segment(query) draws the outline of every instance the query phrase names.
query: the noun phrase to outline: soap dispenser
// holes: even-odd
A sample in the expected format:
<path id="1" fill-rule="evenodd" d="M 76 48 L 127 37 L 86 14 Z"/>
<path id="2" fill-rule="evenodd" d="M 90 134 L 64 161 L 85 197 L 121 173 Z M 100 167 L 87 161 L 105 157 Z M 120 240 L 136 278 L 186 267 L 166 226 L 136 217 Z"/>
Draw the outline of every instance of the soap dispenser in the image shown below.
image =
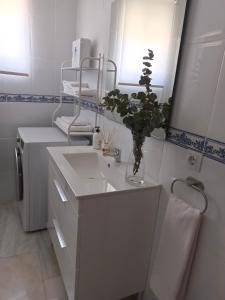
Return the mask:
<path id="1" fill-rule="evenodd" d="M 102 142 L 102 136 L 100 131 L 100 127 L 98 125 L 96 128 L 95 126 L 95 131 L 93 135 L 93 148 L 97 150 L 101 150 Z"/>

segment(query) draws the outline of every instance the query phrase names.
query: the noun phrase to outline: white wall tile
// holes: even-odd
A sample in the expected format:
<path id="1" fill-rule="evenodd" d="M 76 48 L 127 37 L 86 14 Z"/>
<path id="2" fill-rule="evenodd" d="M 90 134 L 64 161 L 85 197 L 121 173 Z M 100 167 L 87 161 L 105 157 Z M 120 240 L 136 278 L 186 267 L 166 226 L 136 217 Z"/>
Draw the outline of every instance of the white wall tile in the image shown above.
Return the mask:
<path id="1" fill-rule="evenodd" d="M 215 253 L 210 253 L 206 247 L 203 251 L 199 252 L 196 257 L 194 268 L 192 276 L 185 300 L 190 300 L 197 299 L 201 300 L 210 299 L 224 299 L 225 290 L 224 281 L 223 283 L 225 265 L 224 262 L 224 257 Z"/>
<path id="2" fill-rule="evenodd" d="M 143 148 L 144 152 L 145 170 L 147 176 L 151 177 L 154 181 L 159 182 L 159 176 L 163 155 L 163 154 L 165 143 L 164 141 L 160 141 L 152 138 L 146 138 L 146 140 Z"/>
<path id="3" fill-rule="evenodd" d="M 30 12 L 31 16 L 35 15 L 36 16 L 44 16 L 42 15 L 48 16 L 49 14 L 49 12 L 53 12 L 55 3 L 54 5 L 55 0 L 29 0 Z"/>
<path id="4" fill-rule="evenodd" d="M 202 168 L 200 173 L 192 171 L 187 167 L 186 158 L 187 150 L 172 144 L 166 143 L 160 175 L 160 181 L 164 188 L 161 198 L 159 218 L 155 243 L 157 244 L 160 233 L 160 227 L 163 219 L 166 206 L 170 193 L 170 185 L 173 177 L 180 178 L 185 178 L 188 176 L 193 176 L 203 182 L 205 186 L 205 191 L 209 200 L 209 206 L 202 223 L 195 259 L 193 265 L 190 282 L 185 300 L 191 300 L 196 299 L 201 300 L 210 299 L 223 299 L 225 292 L 225 287 L 222 279 L 225 277 L 225 238 L 224 231 L 225 221 L 224 217 L 225 213 L 225 189 L 224 185 L 225 169 L 225 165 L 219 163 L 204 157 Z M 189 204 L 199 208 L 203 207 L 203 200 L 200 194 L 196 193 L 181 183 L 177 183 L 174 190 L 177 195 Z M 144 300 L 155 299 L 147 292 Z"/>
<path id="5" fill-rule="evenodd" d="M 61 88 L 62 90 L 61 81 L 61 62 L 56 62 L 54 63 L 53 72 L 53 94 L 55 95 L 59 95 L 60 93 Z"/>
<path id="6" fill-rule="evenodd" d="M 217 89 L 215 97 L 214 105 L 212 113 L 208 132 L 207 136 L 210 138 L 224 142 L 225 142 L 225 120 L 224 116 L 225 108 L 225 63 L 225 57 L 224 57 L 220 75 L 219 78 Z"/>
<path id="7" fill-rule="evenodd" d="M 78 9 L 76 28 L 76 36 L 77 38 L 81 37 L 85 37 L 91 39 L 93 43 L 93 55 L 97 55 L 99 52 L 103 53 L 107 53 L 107 50 L 109 38 L 109 30 L 110 20 L 111 4 L 112 0 L 105 1 L 101 0 L 78 0 L 78 4 L 77 11 Z M 87 22 L 87 20 L 92 20 L 91 22 Z"/>
<path id="8" fill-rule="evenodd" d="M 53 61 L 40 59 L 32 59 L 32 72 L 33 76 L 32 81 L 32 94 L 43 95 L 53 95 L 55 90 L 54 75 L 54 70 L 55 70 Z"/>
<path id="9" fill-rule="evenodd" d="M 225 45 L 224 41 L 187 45 L 184 53 L 179 80 L 178 81 L 178 87 L 172 119 L 172 126 L 176 128 L 183 129 L 201 135 L 206 135 L 208 128 L 208 124 L 213 105 L 214 98 L 223 57 Z"/>
<path id="10" fill-rule="evenodd" d="M 54 26 L 55 18 L 54 11 L 48 11 L 48 14 L 44 13 L 39 15 L 40 14 L 36 14 L 32 16 L 31 22 L 32 26 L 31 42 L 31 57 L 37 59 L 54 60 L 54 37 L 55 39 L 54 30 L 55 30 Z"/>
<path id="11" fill-rule="evenodd" d="M 1 138 L 15 138 L 16 136 L 17 127 L 22 126 L 37 126 L 41 124 L 46 127 L 49 123 L 51 113 L 49 112 L 53 111 L 53 105 L 42 104 L 22 103 L 0 103 L 0 134 Z M 49 109 L 51 106 L 51 110 Z"/>
<path id="12" fill-rule="evenodd" d="M 0 172 L 5 172 L 12 171 L 14 167 L 13 160 L 13 152 L 15 144 L 15 140 L 13 139 L 0 139 Z"/>
<path id="13" fill-rule="evenodd" d="M 76 1 L 72 0 L 60 1 L 62 0 L 55 0 L 55 30 L 54 37 L 55 35 L 54 46 L 54 56 L 55 60 L 62 62 L 66 60 L 72 60 L 72 43 L 75 39 L 76 13 Z"/>
<path id="14" fill-rule="evenodd" d="M 14 153 L 15 145 L 16 143 L 15 138 L 9 138 L 7 139 L 0 139 L 0 203 L 6 203 L 10 201 L 15 201 L 16 192 L 15 179 L 15 162 Z"/>
<path id="15" fill-rule="evenodd" d="M 223 280 L 225 276 L 225 237 L 224 233 L 225 221 L 225 195 L 225 188 L 224 184 L 225 170 L 225 165 L 219 163 L 215 161 L 205 158 L 203 164 L 201 175 L 201 180 L 204 182 L 207 195 L 209 199 L 209 207 L 204 218 L 201 231 L 199 243 L 193 268 L 192 276 L 186 300 L 199 299 L 199 300 L 210 299 L 223 299 L 225 292 L 225 286 Z"/>
<path id="16" fill-rule="evenodd" d="M 8 172 L 0 172 L 0 203 L 7 203 L 11 201 L 15 201 L 16 197 L 15 184 L 15 173 L 11 171 L 6 171 Z"/>
<path id="17" fill-rule="evenodd" d="M 29 77 L 10 76 L 2 76 L 2 88 L 1 92 L 7 93 L 18 94 L 16 93 L 23 94 L 27 94 L 31 93 L 32 81 L 32 74 L 30 74 Z"/>
<path id="18" fill-rule="evenodd" d="M 4 87 L 4 83 L 3 83 L 5 75 L 4 77 L 4 75 L 0 75 L 0 92 L 3 92 Z"/>
<path id="19" fill-rule="evenodd" d="M 52 113 L 56 107 L 56 104 L 50 104 L 28 103 L 0 103 L 0 136 L 2 139 L 13 138 L 15 139 L 18 127 L 27 126 L 35 127 L 36 126 L 51 126 Z M 73 110 L 73 106 L 69 104 L 64 104 L 62 108 L 62 112 L 69 115 Z"/>
<path id="20" fill-rule="evenodd" d="M 208 41 L 220 40 L 225 38 L 225 22 L 224 18 L 225 2 L 222 0 L 213 1 L 209 0 L 199 0 L 195 1 L 191 1 L 189 19 L 187 30 L 187 40 L 189 43 L 210 42 Z"/>

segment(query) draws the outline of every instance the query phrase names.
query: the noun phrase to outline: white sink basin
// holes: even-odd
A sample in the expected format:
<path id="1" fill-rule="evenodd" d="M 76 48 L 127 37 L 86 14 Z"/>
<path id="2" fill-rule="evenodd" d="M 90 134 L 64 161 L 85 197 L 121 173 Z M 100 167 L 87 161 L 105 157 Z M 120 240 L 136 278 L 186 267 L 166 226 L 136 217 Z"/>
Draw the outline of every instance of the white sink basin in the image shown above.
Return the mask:
<path id="1" fill-rule="evenodd" d="M 138 189 L 125 181 L 126 163 L 116 163 L 113 157 L 104 157 L 101 151 L 98 151 L 89 146 L 83 146 L 81 147 L 49 147 L 48 151 L 58 167 L 60 171 L 74 192 L 76 197 L 88 196 L 96 194 L 103 194 L 111 192 L 119 192 Z M 155 182 L 149 182 L 140 188 L 148 188 L 151 186 L 156 186 Z"/>
<path id="2" fill-rule="evenodd" d="M 100 157 L 100 153 L 94 152 L 81 152 L 79 153 L 72 153 L 64 154 L 65 158 L 72 167 L 79 177 L 84 178 L 88 180 L 97 179 L 104 179 L 110 176 L 111 171 L 113 163 L 111 160 L 111 162 L 103 157 Z"/>

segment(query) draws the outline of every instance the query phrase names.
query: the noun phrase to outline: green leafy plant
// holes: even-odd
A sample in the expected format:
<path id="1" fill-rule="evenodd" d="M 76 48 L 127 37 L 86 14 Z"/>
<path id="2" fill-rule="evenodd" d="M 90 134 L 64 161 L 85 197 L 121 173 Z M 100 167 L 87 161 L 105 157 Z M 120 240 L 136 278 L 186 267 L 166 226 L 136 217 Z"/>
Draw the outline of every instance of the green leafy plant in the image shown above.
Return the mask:
<path id="1" fill-rule="evenodd" d="M 151 62 L 154 58 L 154 54 L 152 50 L 149 49 L 147 55 L 143 57 L 143 63 L 144 67 L 138 84 L 145 87 L 145 92 L 133 93 L 130 98 L 128 94 L 122 94 L 119 89 L 111 90 L 103 100 L 102 105 L 108 110 L 112 112 L 116 111 L 121 117 L 126 127 L 130 129 L 132 134 L 134 143 L 133 150 L 135 161 L 133 168 L 133 174 L 136 175 L 139 169 L 142 157 L 143 157 L 142 147 L 146 137 L 150 137 L 152 132 L 156 128 L 162 128 L 167 129 L 170 112 L 171 109 L 172 99 L 169 99 L 168 103 L 160 103 L 157 99 L 157 95 L 152 92 L 151 85 L 152 78 L 151 77 L 152 72 L 151 69 L 152 65 Z"/>

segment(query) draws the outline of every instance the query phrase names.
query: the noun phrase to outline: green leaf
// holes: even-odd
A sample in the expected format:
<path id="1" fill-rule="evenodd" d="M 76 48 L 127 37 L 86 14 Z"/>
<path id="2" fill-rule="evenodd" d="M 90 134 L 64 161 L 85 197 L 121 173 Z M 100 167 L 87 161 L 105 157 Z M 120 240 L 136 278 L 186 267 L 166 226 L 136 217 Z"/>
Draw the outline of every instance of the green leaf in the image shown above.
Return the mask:
<path id="1" fill-rule="evenodd" d="M 152 50 L 148 49 L 149 54 L 148 54 L 150 59 L 153 60 L 154 56 L 154 54 Z"/>
<path id="2" fill-rule="evenodd" d="M 143 62 L 144 65 L 148 67 L 151 67 L 152 66 L 151 63 L 147 62 Z"/>
<path id="3" fill-rule="evenodd" d="M 152 73 L 153 72 L 149 69 L 148 68 L 144 68 L 143 70 L 142 68 L 142 72 L 145 74 L 143 75 L 151 75 Z"/>
<path id="4" fill-rule="evenodd" d="M 140 76 L 139 84 L 147 89 L 143 92 L 132 93 L 131 97 L 136 100 L 136 101 L 132 103 L 129 98 L 128 94 L 124 94 L 118 89 L 109 92 L 103 99 L 101 106 L 105 107 L 108 110 L 113 111 L 117 111 L 123 119 L 123 122 L 126 127 L 130 129 L 137 145 L 135 148 L 135 172 L 138 171 L 139 166 L 139 162 L 141 155 L 141 151 L 144 139 L 147 136 L 151 136 L 152 131 L 156 128 L 162 127 L 164 128 L 168 128 L 169 120 L 168 122 L 171 113 L 172 99 L 170 98 L 167 103 L 162 104 L 157 101 L 157 95 L 154 93 L 152 93 L 151 86 L 151 76 L 152 72 L 150 68 L 152 66 L 149 60 L 153 60 L 154 56 L 153 51 L 149 49 L 148 52 L 148 56 L 143 57 L 145 68 L 142 69 L 142 73 Z M 139 105 L 135 106 L 137 100 Z"/>

